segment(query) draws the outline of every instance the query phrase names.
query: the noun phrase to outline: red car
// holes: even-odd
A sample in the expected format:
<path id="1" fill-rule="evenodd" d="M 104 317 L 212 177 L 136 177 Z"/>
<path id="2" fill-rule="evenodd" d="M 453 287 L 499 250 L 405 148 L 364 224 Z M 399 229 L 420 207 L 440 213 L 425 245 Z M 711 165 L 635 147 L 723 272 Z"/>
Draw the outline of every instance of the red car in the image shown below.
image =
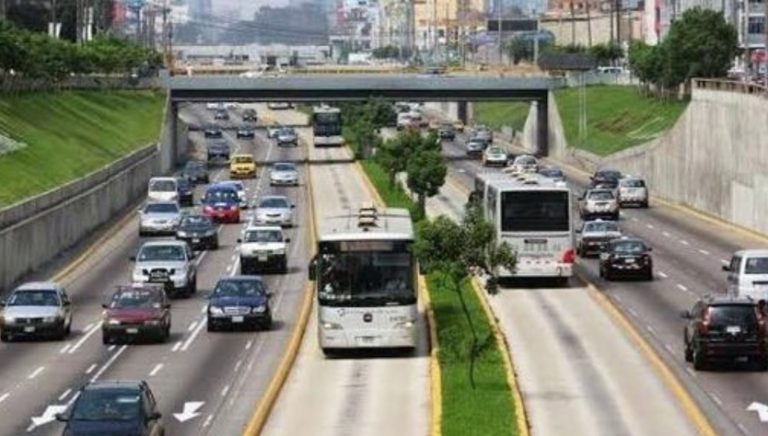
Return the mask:
<path id="1" fill-rule="evenodd" d="M 149 337 L 164 342 L 169 338 L 171 323 L 170 303 L 162 286 L 144 285 L 136 285 L 132 287 L 120 287 L 112 296 L 109 303 L 103 304 L 104 312 L 104 317 L 102 329 L 103 343 L 110 344 L 120 339 L 132 341 L 136 339 Z"/>
<path id="2" fill-rule="evenodd" d="M 240 200 L 237 192 L 232 186 L 212 185 L 206 192 L 202 200 L 203 214 L 216 222 L 236 223 L 240 223 Z"/>

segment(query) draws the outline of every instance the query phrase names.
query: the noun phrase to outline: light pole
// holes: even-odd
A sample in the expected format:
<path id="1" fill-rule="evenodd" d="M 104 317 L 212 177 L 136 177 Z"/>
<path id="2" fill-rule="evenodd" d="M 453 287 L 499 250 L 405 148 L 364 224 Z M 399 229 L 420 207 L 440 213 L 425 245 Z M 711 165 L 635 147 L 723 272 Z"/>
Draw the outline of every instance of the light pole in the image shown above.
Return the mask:
<path id="1" fill-rule="evenodd" d="M 498 29 L 497 32 L 498 41 L 498 45 L 499 65 L 503 65 L 503 44 L 502 46 L 503 41 L 502 32 L 502 18 L 503 0 L 496 0 Z"/>

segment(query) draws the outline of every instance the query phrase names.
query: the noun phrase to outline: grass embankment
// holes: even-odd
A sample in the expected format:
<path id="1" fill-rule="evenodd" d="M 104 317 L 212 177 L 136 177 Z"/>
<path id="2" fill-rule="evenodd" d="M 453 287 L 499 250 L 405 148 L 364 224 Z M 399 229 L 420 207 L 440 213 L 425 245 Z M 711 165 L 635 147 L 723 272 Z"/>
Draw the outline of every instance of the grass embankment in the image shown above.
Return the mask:
<path id="1" fill-rule="evenodd" d="M 426 279 L 436 319 L 439 348 L 438 358 L 441 369 L 442 393 L 442 434 L 448 436 L 479 435 L 515 435 L 519 433 L 510 388 L 508 384 L 499 346 L 491 332 L 490 324 L 477 296 L 468 283 L 462 291 L 471 318 L 483 346 L 475 363 L 475 374 L 476 388 L 472 388 L 469 377 L 470 354 L 472 334 L 457 293 L 445 287 L 441 280 L 441 272 L 433 272 Z M 400 186 L 391 187 L 385 172 L 375 161 L 363 161 L 362 165 L 371 181 L 389 207 L 405 207 L 415 211 L 415 204 Z"/>
<path id="2" fill-rule="evenodd" d="M 0 208 L 30 197 L 39 194 L 92 172 L 150 143 L 156 142 L 159 137 L 165 97 L 163 93 L 150 91 L 85 91 L 77 92 L 47 93 L 0 97 L 0 133 L 13 139 L 28 144 L 25 148 L 0 156 Z"/>
<path id="3" fill-rule="evenodd" d="M 522 131 L 529 113 L 530 103 L 520 102 L 478 102 L 474 104 L 474 118 L 478 124 L 484 124 L 495 130 L 500 130 L 504 126 L 512 127 L 516 131 Z"/>
<path id="4" fill-rule="evenodd" d="M 688 104 L 680 101 L 664 102 L 644 96 L 637 88 L 628 86 L 594 86 L 587 88 L 587 136 L 584 144 L 579 144 L 578 129 L 580 108 L 578 90 L 574 88 L 556 91 L 556 98 L 567 141 L 571 145 L 604 156 L 637 145 L 647 142 L 659 136 L 673 126 Z"/>

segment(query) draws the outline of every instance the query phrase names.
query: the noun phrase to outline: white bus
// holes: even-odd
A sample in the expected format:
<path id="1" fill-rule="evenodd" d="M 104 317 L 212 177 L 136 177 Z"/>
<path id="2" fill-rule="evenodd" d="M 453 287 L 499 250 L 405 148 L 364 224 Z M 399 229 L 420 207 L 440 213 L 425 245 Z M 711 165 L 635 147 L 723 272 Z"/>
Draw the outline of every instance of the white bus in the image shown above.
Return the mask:
<path id="1" fill-rule="evenodd" d="M 357 212 L 325 218 L 320 224 L 317 256 L 311 261 L 309 276 L 315 283 L 318 306 L 318 341 L 325 355 L 343 349 L 366 348 L 392 348 L 415 349 L 417 342 L 417 300 L 418 288 L 416 260 L 411 247 L 414 240 L 414 231 L 409 212 L 403 209 L 376 210 L 372 205 L 364 205 Z"/>
<path id="2" fill-rule="evenodd" d="M 505 241 L 517 255 L 517 265 L 514 273 L 502 268 L 498 271 L 500 277 L 545 277 L 557 278 L 564 283 L 572 274 L 572 267 L 575 259 L 570 188 L 563 182 L 557 182 L 537 174 L 525 174 L 511 175 L 500 173 L 479 173 L 475 179 L 475 188 L 470 197 L 470 201 L 480 201 L 486 219 L 493 224 L 498 242 Z"/>
<path id="3" fill-rule="evenodd" d="M 324 105 L 313 107 L 312 121 L 313 131 L 313 143 L 315 147 L 326 146 L 340 146 L 344 145 L 344 139 L 342 135 L 342 119 L 340 109 Z"/>

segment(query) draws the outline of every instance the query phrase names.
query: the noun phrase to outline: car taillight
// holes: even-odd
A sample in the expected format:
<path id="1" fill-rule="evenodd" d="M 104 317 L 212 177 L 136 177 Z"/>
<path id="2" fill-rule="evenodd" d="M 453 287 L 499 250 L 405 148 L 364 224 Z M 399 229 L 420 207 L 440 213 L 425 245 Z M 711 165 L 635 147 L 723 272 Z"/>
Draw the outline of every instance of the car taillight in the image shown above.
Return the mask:
<path id="1" fill-rule="evenodd" d="M 567 249 L 563 254 L 562 259 L 562 263 L 571 264 L 575 262 L 575 251 L 572 249 Z"/>
<path id="2" fill-rule="evenodd" d="M 701 334 L 707 334 L 711 320 L 711 308 L 707 308 L 699 328 Z"/>
<path id="3" fill-rule="evenodd" d="M 207 212 L 211 212 L 213 211 L 213 207 L 211 206 L 206 205 L 203 210 Z"/>

